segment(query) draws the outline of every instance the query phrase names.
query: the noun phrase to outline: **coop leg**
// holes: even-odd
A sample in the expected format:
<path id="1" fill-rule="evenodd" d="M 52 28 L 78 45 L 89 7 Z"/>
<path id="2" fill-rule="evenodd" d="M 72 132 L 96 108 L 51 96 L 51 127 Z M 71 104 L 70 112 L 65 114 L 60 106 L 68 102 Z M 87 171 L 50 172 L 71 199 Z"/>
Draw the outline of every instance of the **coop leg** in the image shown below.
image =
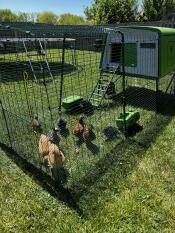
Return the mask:
<path id="1" fill-rule="evenodd" d="M 173 77 L 174 77 L 173 82 L 173 94 L 175 94 L 175 74 L 174 72 Z"/>
<path id="2" fill-rule="evenodd" d="M 156 112 L 157 114 L 160 110 L 160 103 L 159 96 L 160 98 L 159 87 L 159 80 L 158 82 L 159 78 L 157 78 L 156 81 Z"/>

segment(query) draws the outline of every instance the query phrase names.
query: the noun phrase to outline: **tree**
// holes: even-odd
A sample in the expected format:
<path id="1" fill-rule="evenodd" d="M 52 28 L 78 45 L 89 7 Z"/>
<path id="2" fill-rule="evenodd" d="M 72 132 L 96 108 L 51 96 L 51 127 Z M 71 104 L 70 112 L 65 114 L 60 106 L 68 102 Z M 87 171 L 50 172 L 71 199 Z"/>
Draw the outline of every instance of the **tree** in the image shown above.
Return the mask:
<path id="1" fill-rule="evenodd" d="M 126 1 L 120 0 L 94 0 L 92 6 L 88 7 L 86 7 L 84 12 L 85 14 L 87 19 L 95 24 L 107 24 L 122 23 L 131 21 L 135 21 L 137 16 L 137 0 L 124 0 Z"/>
<path id="2" fill-rule="evenodd" d="M 52 12 L 48 11 L 47 11 L 40 13 L 38 16 L 38 22 L 40 23 L 55 24 L 58 22 L 58 16 Z"/>
<path id="3" fill-rule="evenodd" d="M 19 12 L 18 15 L 18 21 L 21 22 L 36 22 L 38 18 L 38 13 L 32 12 L 33 13 Z"/>
<path id="4" fill-rule="evenodd" d="M 18 16 L 15 14 L 10 11 L 12 10 L 6 9 L 0 9 L 0 22 L 13 22 L 18 21 Z"/>
<path id="5" fill-rule="evenodd" d="M 86 23 L 83 17 L 75 15 L 68 13 L 64 14 L 63 14 L 59 16 L 58 24 L 61 24 L 66 25 L 64 24 L 70 25 L 68 24 L 77 25 L 81 25 Z"/>
<path id="6" fill-rule="evenodd" d="M 148 22 L 149 21 L 154 21 L 161 20 L 163 17 L 164 11 L 167 9 L 172 9 L 170 8 L 175 7 L 175 0 L 144 0 L 142 6 L 144 14 Z"/>

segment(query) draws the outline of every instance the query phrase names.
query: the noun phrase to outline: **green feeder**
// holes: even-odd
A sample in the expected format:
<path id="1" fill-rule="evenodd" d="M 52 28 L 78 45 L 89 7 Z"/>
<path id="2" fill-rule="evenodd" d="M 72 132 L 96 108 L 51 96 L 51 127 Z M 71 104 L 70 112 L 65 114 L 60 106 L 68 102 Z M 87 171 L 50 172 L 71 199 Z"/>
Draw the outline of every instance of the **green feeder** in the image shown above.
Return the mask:
<path id="1" fill-rule="evenodd" d="M 83 99 L 81 96 L 73 95 L 71 96 L 69 96 L 63 99 L 62 103 L 62 107 L 67 111 L 70 111 L 76 108 L 80 103 Z"/>
<path id="2" fill-rule="evenodd" d="M 120 129 L 124 128 L 124 118 L 126 123 L 126 128 L 129 128 L 135 124 L 140 118 L 140 113 L 136 111 L 129 111 L 125 113 L 125 118 L 123 113 L 121 113 L 119 117 L 119 118 L 116 119 L 116 123 L 118 128 Z"/>

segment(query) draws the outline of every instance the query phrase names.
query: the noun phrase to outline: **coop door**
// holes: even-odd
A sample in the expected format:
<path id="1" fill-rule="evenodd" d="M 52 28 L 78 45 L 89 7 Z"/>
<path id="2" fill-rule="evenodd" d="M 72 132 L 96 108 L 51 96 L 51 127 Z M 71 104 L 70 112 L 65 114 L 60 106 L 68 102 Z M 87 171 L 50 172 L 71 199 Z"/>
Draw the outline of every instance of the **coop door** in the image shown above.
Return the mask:
<path id="1" fill-rule="evenodd" d="M 111 52 L 110 63 L 120 63 L 121 61 L 122 48 L 122 44 L 120 43 L 113 43 L 111 46 Z"/>
<path id="2" fill-rule="evenodd" d="M 136 43 L 126 43 L 124 46 L 125 65 L 125 66 L 132 67 L 137 65 L 137 47 Z M 110 62 L 113 63 L 118 63 L 120 64 L 122 60 L 122 44 L 120 43 L 113 43 L 111 46 L 111 57 Z"/>
<path id="3" fill-rule="evenodd" d="M 137 64 L 137 47 L 136 43 L 126 43 L 124 46 L 125 65 L 125 66 L 130 67 L 135 67 Z M 110 64 L 121 64 L 122 60 L 122 43 L 114 43 L 111 45 L 110 60 Z"/>

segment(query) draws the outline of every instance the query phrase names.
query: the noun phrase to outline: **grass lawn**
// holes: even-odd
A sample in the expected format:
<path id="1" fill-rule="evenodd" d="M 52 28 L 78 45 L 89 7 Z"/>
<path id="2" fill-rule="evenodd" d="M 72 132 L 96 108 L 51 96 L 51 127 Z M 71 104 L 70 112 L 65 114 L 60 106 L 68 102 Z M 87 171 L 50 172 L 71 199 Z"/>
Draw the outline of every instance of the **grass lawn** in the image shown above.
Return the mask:
<path id="1" fill-rule="evenodd" d="M 144 147 L 131 139 L 122 146 L 119 151 L 114 150 L 112 156 L 116 157 L 116 162 L 111 165 L 87 191 L 87 192 L 80 196 L 75 196 L 78 205 L 82 211 L 83 215 L 80 215 L 51 195 L 39 185 L 30 177 L 21 171 L 6 155 L 3 151 L 0 151 L 1 156 L 0 165 L 0 176 L 1 180 L 0 187 L 0 198 L 1 208 L 0 231 L 4 233 L 9 232 L 63 232 L 102 232 L 106 233 L 125 232 L 175 232 L 175 148 L 174 144 L 175 138 L 175 119 L 167 118 L 162 120 L 166 125 L 153 140 L 148 147 Z"/>

